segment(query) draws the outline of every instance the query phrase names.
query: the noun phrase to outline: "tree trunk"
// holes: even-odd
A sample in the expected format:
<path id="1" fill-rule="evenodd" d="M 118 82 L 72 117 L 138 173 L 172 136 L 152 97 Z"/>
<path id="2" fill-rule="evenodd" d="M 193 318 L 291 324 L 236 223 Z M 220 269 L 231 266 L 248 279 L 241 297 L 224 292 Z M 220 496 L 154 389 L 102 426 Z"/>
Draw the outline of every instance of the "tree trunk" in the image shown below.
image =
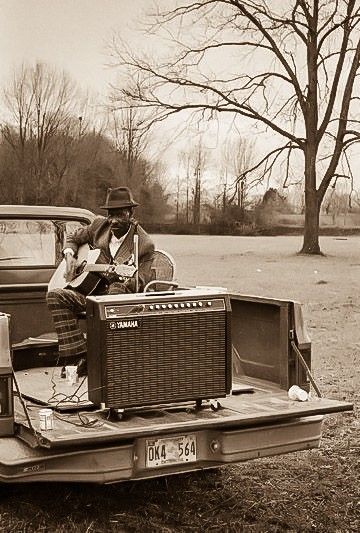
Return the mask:
<path id="1" fill-rule="evenodd" d="M 317 193 L 316 182 L 316 159 L 317 149 L 316 144 L 315 125 L 313 115 L 308 117 L 308 128 L 310 132 L 308 136 L 310 140 L 307 145 L 305 151 L 305 212 L 304 235 L 303 245 L 300 253 L 307 254 L 320 254 L 319 237 L 319 217 L 321 201 Z"/>
<path id="2" fill-rule="evenodd" d="M 305 215 L 304 236 L 303 245 L 300 253 L 307 254 L 321 254 L 319 243 L 319 222 L 320 204 L 317 197 L 316 190 L 305 191 Z"/>

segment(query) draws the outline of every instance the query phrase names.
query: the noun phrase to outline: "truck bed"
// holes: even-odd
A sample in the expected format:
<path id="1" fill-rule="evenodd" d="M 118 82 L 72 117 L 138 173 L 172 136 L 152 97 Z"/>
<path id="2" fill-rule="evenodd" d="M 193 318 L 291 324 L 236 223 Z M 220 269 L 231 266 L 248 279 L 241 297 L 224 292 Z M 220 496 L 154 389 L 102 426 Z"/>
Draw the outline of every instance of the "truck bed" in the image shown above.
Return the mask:
<path id="1" fill-rule="evenodd" d="M 319 398 L 314 395 L 306 402 L 290 401 L 286 392 L 293 383 L 309 390 L 308 374 L 293 347 L 300 351 L 306 367 L 311 368 L 311 345 L 304 328 L 300 307 L 294 302 L 231 294 L 232 387 L 231 394 L 219 400 L 221 407 L 214 412 L 206 400 L 199 408 L 194 400 L 187 403 L 145 406 L 147 399 L 146 387 L 142 392 L 141 408 L 127 408 L 119 421 L 110 411 L 91 404 L 87 394 L 87 379 L 71 386 L 61 379 L 59 367 L 47 367 L 47 351 L 41 346 L 30 361 L 37 363 L 27 366 L 23 356 L 15 377 L 22 395 L 15 397 L 15 436 L 0 438 L 0 482 L 60 481 L 109 483 L 153 477 L 221 466 L 242 461 L 318 447 L 321 439 L 323 415 L 351 410 L 352 404 L 334 399 Z M 53 430 L 40 430 L 39 410 L 45 406 L 54 409 L 55 426 Z M 151 387 L 151 371 L 147 375 L 147 383 Z M 27 349 L 17 346 L 21 353 Z"/>

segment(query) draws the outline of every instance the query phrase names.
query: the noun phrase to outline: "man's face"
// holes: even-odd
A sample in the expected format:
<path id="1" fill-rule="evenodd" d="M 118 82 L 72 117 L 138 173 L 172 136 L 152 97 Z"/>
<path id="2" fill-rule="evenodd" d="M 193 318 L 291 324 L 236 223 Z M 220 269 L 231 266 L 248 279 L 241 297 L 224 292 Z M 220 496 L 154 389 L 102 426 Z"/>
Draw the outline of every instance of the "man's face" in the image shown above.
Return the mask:
<path id="1" fill-rule="evenodd" d="M 132 214 L 132 207 L 125 207 L 123 208 L 116 208 L 108 210 L 108 219 L 111 225 L 111 229 L 119 233 L 125 234 L 128 230 L 130 226 L 130 221 Z"/>

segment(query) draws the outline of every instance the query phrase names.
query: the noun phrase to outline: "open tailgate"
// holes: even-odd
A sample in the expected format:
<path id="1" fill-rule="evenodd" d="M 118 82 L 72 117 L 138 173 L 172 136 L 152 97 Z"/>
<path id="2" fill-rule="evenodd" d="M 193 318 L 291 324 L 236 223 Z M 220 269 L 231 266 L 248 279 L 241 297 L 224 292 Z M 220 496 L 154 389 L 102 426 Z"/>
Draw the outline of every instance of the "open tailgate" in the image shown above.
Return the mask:
<path id="1" fill-rule="evenodd" d="M 325 398 L 314 398 L 306 402 L 290 401 L 285 392 L 276 392 L 255 390 L 251 392 L 220 399 L 221 408 L 215 412 L 206 404 L 199 410 L 192 405 L 159 407 L 135 412 L 130 411 L 124 419 L 119 421 L 111 421 L 99 412 L 83 411 L 86 417 L 87 425 L 82 425 L 77 411 L 62 412 L 55 417 L 55 428 L 50 431 L 40 431 L 38 408 L 30 408 L 29 412 L 32 429 L 22 410 L 20 403 L 16 402 L 16 418 L 19 436 L 31 446 L 41 446 L 52 448 L 86 445 L 94 445 L 106 442 L 122 442 L 141 437 L 190 432 L 202 430 L 221 430 L 263 426 L 294 419 L 351 410 L 353 406 L 349 403 Z"/>

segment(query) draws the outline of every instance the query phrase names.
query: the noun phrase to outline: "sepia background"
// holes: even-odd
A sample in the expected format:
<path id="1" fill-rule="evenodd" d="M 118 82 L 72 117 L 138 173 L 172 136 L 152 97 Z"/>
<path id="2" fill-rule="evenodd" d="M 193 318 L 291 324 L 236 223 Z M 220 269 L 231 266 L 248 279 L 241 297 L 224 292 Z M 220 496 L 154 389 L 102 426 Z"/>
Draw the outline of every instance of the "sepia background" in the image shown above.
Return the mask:
<path id="1" fill-rule="evenodd" d="M 1 531 L 287 531 L 356 532 L 360 527 L 359 348 L 360 199 L 359 156 L 359 114 L 360 2 L 356 0 L 325 1 L 205 0 L 198 1 L 101 0 L 0 0 L 0 204 L 71 205 L 99 212 L 109 186 L 129 185 L 140 204 L 137 216 L 159 246 L 173 254 L 177 263 L 177 274 L 182 283 L 224 286 L 242 293 L 294 299 L 304 304 L 306 322 L 313 341 L 313 370 L 325 396 L 354 401 L 354 412 L 327 419 L 321 450 L 262 460 L 219 470 L 110 487 L 45 486 L 0 488 Z"/>

